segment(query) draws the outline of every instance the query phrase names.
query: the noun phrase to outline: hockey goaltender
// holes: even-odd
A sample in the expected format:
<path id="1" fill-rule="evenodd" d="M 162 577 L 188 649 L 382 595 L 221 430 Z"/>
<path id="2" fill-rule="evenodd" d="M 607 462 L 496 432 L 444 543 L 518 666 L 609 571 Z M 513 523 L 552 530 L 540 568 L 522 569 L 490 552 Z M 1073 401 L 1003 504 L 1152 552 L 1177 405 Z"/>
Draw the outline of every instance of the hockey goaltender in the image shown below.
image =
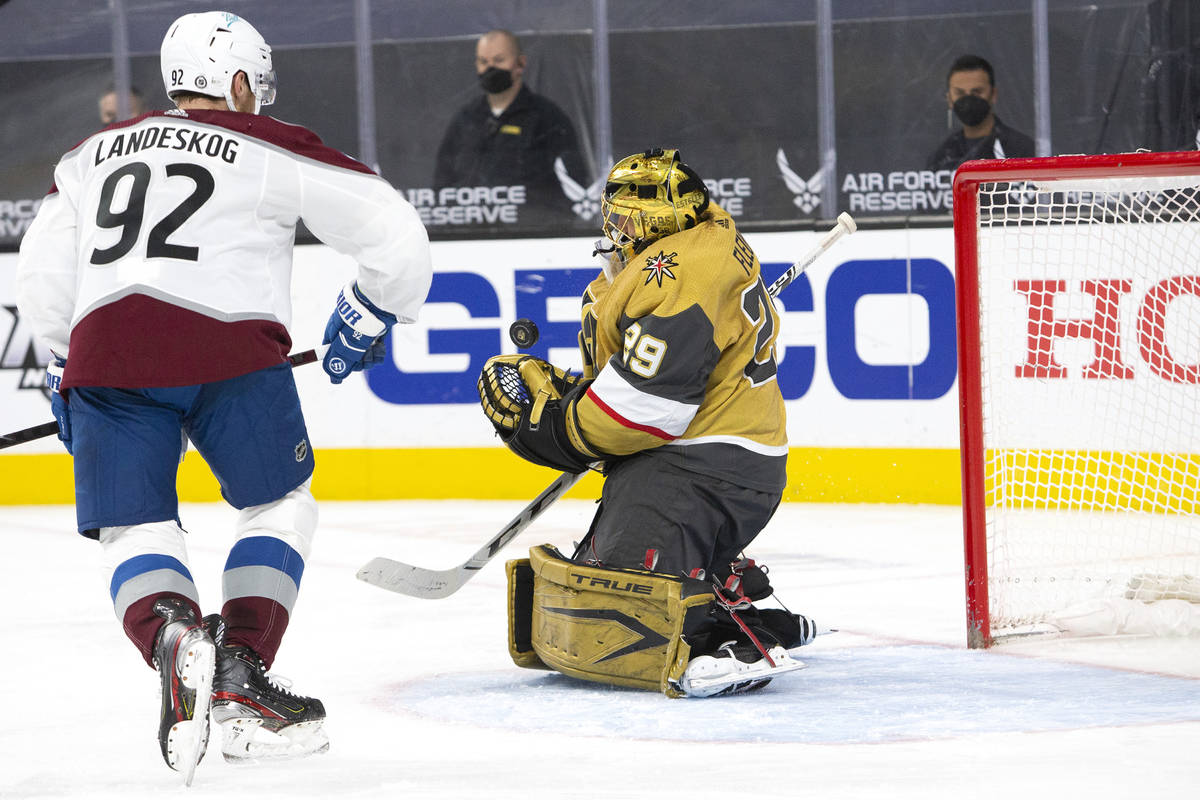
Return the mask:
<path id="1" fill-rule="evenodd" d="M 482 407 L 509 449 L 530 462 L 574 473 L 596 468 L 606 475 L 599 509 L 588 532 L 569 559 L 549 544 L 531 549 L 530 558 L 508 562 L 510 654 L 519 666 L 552 669 L 582 679 L 662 691 L 671 697 L 729 694 L 762 688 L 776 675 L 804 667 L 787 650 L 811 642 L 816 632 L 812 621 L 783 609 L 755 606 L 773 594 L 764 570 L 742 553 L 769 521 L 783 496 L 787 450 L 784 403 L 775 378 L 774 340 L 780 323 L 755 255 L 727 213 L 710 200 L 705 183 L 673 150 L 655 149 L 624 158 L 611 169 L 601 202 L 604 236 L 596 246 L 604 268 L 584 291 L 580 340 L 584 366 L 582 377 L 527 355 L 497 355 L 487 362 L 478 381 Z"/>

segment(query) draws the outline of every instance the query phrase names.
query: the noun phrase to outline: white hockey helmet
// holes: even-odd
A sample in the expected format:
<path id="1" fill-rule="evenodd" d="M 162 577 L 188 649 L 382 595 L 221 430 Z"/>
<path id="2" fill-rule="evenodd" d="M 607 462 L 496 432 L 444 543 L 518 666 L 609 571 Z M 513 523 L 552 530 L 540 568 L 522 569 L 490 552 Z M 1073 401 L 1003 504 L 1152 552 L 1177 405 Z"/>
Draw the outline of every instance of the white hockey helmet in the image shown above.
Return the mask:
<path id="1" fill-rule="evenodd" d="M 276 92 L 276 78 L 272 66 L 271 49 L 260 34 L 249 22 L 230 12 L 212 11 L 183 15 L 168 28 L 161 47 L 160 66 L 167 94 L 172 97 L 179 92 L 188 92 L 217 98 L 224 97 L 230 109 L 234 108 L 232 93 L 233 77 L 240 71 L 245 73 L 255 97 L 255 114 L 263 106 L 273 103 Z"/>

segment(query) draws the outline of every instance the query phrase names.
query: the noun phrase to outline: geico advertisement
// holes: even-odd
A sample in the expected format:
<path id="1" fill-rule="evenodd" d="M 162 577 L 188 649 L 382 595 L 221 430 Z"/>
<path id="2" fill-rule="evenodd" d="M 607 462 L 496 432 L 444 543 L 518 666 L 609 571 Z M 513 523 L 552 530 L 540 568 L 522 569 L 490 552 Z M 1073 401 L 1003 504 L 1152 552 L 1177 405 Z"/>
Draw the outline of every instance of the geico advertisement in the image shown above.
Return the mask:
<path id="1" fill-rule="evenodd" d="M 777 341 L 778 381 L 788 406 L 788 433 L 791 446 L 838 447 L 956 447 L 958 443 L 952 231 L 948 228 L 905 231 L 862 231 L 841 240 L 776 298 L 783 323 Z M 541 334 L 529 353 L 577 371 L 581 365 L 577 342 L 581 292 L 599 270 L 589 238 L 433 243 L 434 280 L 419 322 L 393 330 L 385 363 L 332 387 L 318 364 L 294 371 L 315 447 L 451 447 L 500 446 L 478 407 L 476 380 L 486 359 L 494 354 L 518 352 L 506 333 L 514 319 L 529 318 Z M 47 353 L 36 346 L 16 310 L 13 289 L 16 254 L 0 255 L 0 340 L 4 346 L 0 374 L 5 433 L 49 420 L 49 405 L 40 384 Z M 338 290 L 353 274 L 353 261 L 321 245 L 297 247 L 294 266 L 292 335 L 296 351 L 318 345 Z M 754 233 L 746 237 L 759 256 L 767 283 L 817 245 L 824 232 Z M 58 444 L 52 439 L 19 446 L 8 452 L 48 452 Z M 170 334 L 141 331 L 131 335 Z"/>
<path id="2" fill-rule="evenodd" d="M 1005 227 L 985 230 L 980 236 L 981 366 L 989 419 L 989 445 L 1018 448 L 1200 453 L 1200 428 L 1194 424 L 1200 405 L 1200 282 L 1193 248 L 1162 246 L 1172 239 L 1193 243 L 1200 235 L 1200 224 L 1094 224 L 1057 230 L 1046 249 L 1032 254 L 1027 232 Z"/>

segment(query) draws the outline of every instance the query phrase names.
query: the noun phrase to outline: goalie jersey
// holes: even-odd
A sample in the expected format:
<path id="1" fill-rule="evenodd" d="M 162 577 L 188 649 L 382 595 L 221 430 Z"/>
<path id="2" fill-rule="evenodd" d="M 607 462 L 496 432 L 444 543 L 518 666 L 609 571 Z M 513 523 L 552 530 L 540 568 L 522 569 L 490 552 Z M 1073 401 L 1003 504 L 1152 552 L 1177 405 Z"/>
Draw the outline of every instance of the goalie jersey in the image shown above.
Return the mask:
<path id="1" fill-rule="evenodd" d="M 685 469 L 762 491 L 777 492 L 784 488 L 787 448 L 784 405 L 776 380 L 774 345 L 779 319 L 760 274 L 760 263 L 725 211 L 710 203 L 710 209 L 699 225 L 655 241 L 627 264 L 611 282 L 603 273 L 588 286 L 583 298 L 581 341 L 585 377 L 595 379 L 576 406 L 578 425 L 586 441 L 605 453 L 619 456 L 644 452 Z"/>
<path id="2" fill-rule="evenodd" d="M 358 262 L 357 282 L 364 295 L 403 322 L 413 322 L 432 281 L 428 237 L 416 211 L 398 192 L 366 166 L 324 145 L 312 131 L 265 116 L 214 110 L 152 112 L 101 130 L 64 155 L 55 169 L 54 184 L 22 241 L 16 277 L 18 305 L 36 335 L 67 361 L 62 387 L 91 385 L 128 388 L 201 384 L 230 378 L 284 362 L 290 348 L 292 248 L 299 219 L 321 240 Z"/>

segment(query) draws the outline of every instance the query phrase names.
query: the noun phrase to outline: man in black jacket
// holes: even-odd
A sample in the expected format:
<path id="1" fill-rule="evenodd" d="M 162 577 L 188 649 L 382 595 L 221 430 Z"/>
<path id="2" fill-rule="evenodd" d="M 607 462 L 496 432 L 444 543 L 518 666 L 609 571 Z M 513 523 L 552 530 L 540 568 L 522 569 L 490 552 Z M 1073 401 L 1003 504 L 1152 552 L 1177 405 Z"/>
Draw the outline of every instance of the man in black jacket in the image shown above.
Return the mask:
<path id="1" fill-rule="evenodd" d="M 976 159 L 1031 157 L 1035 155 L 1033 142 L 1028 136 L 1004 124 L 995 114 L 994 110 L 997 94 L 992 66 L 982 57 L 971 55 L 960 56 L 952 65 L 947 76 L 947 103 L 964 127 L 947 138 L 929 158 L 927 168 L 933 170 L 954 170 L 966 161 Z"/>
<path id="2" fill-rule="evenodd" d="M 550 210 L 560 220 L 572 211 L 555 170 L 555 160 L 561 158 L 571 181 L 587 186 L 588 172 L 581 155 L 575 130 L 565 113 L 555 103 L 529 90 L 523 83 L 526 61 L 517 36 L 506 30 L 492 30 L 480 37 L 476 50 L 476 69 L 484 95 L 463 107 L 452 120 L 439 147 L 434 178 L 434 188 L 469 186 L 525 186 L 525 206 L 540 216 Z"/>

